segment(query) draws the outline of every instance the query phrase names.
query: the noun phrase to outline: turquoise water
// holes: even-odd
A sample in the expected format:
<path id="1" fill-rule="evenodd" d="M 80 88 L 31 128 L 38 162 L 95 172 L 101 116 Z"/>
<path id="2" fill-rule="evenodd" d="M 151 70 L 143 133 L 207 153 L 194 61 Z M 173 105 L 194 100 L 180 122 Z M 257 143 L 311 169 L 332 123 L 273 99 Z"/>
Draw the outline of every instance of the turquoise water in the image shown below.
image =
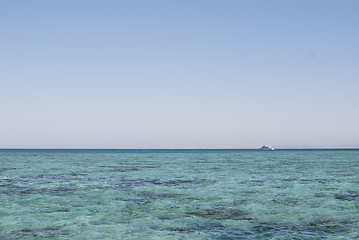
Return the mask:
<path id="1" fill-rule="evenodd" d="M 240 150 L 148 150 L 141 152 L 133 150 L 0 150 L 0 239 L 359 239 L 359 151 L 351 150 L 288 150 L 268 151 Z"/>

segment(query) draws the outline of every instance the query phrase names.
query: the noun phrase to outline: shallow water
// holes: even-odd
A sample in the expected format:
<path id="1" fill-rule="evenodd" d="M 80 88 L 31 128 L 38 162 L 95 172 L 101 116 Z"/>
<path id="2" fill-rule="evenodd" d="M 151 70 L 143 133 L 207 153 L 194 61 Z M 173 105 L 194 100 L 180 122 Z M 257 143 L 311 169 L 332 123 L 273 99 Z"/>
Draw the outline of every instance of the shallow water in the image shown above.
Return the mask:
<path id="1" fill-rule="evenodd" d="M 351 150 L 282 150 L 274 151 L 238 150 L 147 150 L 140 152 L 133 150 L 0 150 L 0 239 L 359 239 L 359 151 Z"/>

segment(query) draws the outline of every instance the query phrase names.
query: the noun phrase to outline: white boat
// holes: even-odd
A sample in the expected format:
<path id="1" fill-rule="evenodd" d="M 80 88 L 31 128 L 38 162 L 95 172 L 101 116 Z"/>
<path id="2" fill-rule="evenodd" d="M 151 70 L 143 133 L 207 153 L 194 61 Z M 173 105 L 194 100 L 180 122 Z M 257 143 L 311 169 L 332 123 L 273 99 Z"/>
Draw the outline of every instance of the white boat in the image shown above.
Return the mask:
<path id="1" fill-rule="evenodd" d="M 273 147 L 264 145 L 260 148 L 260 150 L 271 151 L 275 150 Z"/>

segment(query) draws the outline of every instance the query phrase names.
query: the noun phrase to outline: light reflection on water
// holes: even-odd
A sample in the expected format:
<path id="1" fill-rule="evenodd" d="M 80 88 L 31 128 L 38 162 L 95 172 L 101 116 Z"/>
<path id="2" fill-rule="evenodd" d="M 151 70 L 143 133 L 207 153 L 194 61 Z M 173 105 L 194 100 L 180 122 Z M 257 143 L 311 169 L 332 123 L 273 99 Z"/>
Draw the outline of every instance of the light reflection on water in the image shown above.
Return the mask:
<path id="1" fill-rule="evenodd" d="M 263 152 L 259 151 L 218 151 L 208 150 L 194 151 L 148 150 L 141 152 L 124 150 L 0 150 L 0 239 L 200 239 L 359 239 L 359 151 L 350 150 L 284 151 Z"/>

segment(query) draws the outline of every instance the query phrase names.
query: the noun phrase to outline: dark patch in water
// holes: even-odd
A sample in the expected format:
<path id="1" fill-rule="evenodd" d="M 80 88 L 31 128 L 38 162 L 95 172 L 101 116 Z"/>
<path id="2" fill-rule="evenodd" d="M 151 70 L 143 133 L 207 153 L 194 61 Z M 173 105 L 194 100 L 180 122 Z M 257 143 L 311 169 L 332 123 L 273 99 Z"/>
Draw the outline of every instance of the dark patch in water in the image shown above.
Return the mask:
<path id="1" fill-rule="evenodd" d="M 10 232 L 11 233 L 3 234 L 0 233 L 0 237 L 4 239 L 17 239 L 34 238 L 39 239 L 37 238 L 52 239 L 59 237 L 64 236 L 71 234 L 69 230 L 66 230 L 59 226 L 47 226 L 49 227 L 41 228 L 27 228 Z"/>
<path id="2" fill-rule="evenodd" d="M 141 198 L 146 199 L 161 199 L 176 198 L 180 198 L 184 196 L 186 196 L 185 195 L 177 193 L 163 193 L 147 192 L 143 192 L 138 194 Z"/>
<path id="3" fill-rule="evenodd" d="M 149 165 L 121 165 L 111 166 L 101 165 L 103 166 L 98 166 L 105 169 L 108 169 L 108 171 L 115 172 L 129 172 L 138 171 L 144 169 L 151 169 L 158 168 L 157 166 Z"/>
<path id="4" fill-rule="evenodd" d="M 222 224 L 218 222 L 208 221 L 205 221 L 201 222 L 197 222 L 189 224 L 186 226 L 177 227 L 165 228 L 165 230 L 180 232 L 186 232 L 203 231 L 208 232 L 221 231 L 225 228 Z"/>
<path id="5" fill-rule="evenodd" d="M 148 180 L 142 179 L 123 179 L 119 181 L 117 185 L 118 186 L 121 188 L 124 187 L 133 187 L 138 186 L 149 185 Z"/>
<path id="6" fill-rule="evenodd" d="M 69 175 L 74 176 L 85 176 L 89 175 L 85 173 L 80 173 L 72 172 L 74 173 L 70 173 Z"/>
<path id="7" fill-rule="evenodd" d="M 258 233 L 269 232 L 277 231 L 288 227 L 285 227 L 270 223 L 261 223 L 257 225 L 256 224 L 253 228 L 252 226 L 252 230 L 253 230 Z"/>
<path id="8" fill-rule="evenodd" d="M 42 208 L 39 212 L 47 213 L 60 212 L 69 212 L 72 210 L 69 208 L 58 208 L 54 209 L 50 208 Z"/>
<path id="9" fill-rule="evenodd" d="M 208 169 L 212 170 L 216 170 L 215 171 L 222 169 L 218 167 L 213 167 Z"/>
<path id="10" fill-rule="evenodd" d="M 257 179 L 253 179 L 249 180 L 249 182 L 254 183 L 263 183 L 264 181 L 265 180 Z"/>
<path id="11" fill-rule="evenodd" d="M 313 231 L 319 231 L 329 233 L 334 233 L 347 231 L 345 226 L 351 225 L 349 221 L 337 221 L 333 219 L 319 219 L 317 220 L 311 221 L 306 223 L 303 227 L 306 229 Z"/>
<path id="12" fill-rule="evenodd" d="M 343 194 L 334 194 L 334 196 L 336 199 L 343 200 L 351 201 L 355 200 L 359 200 L 359 193 L 354 191 L 348 191 L 347 193 Z"/>
<path id="13" fill-rule="evenodd" d="M 185 184 L 197 184 L 201 181 L 190 180 L 184 179 L 180 179 L 168 180 L 154 179 L 156 180 L 151 180 L 147 182 L 157 185 L 172 186 L 177 186 Z"/>
<path id="14" fill-rule="evenodd" d="M 6 194 L 10 195 L 15 194 L 23 195 L 34 194 L 41 194 L 60 195 L 66 195 L 70 193 L 72 193 L 77 190 L 74 188 L 59 187 L 57 188 L 33 188 L 18 186 L 12 186 L 12 187 L 8 189 L 0 190 L 0 194 Z"/>
<path id="15" fill-rule="evenodd" d="M 247 203 L 249 200 L 247 199 L 236 199 L 238 200 L 234 200 L 233 203 L 235 205 L 239 205 Z"/>
<path id="16" fill-rule="evenodd" d="M 240 192 L 242 193 L 241 194 L 245 195 L 245 196 L 249 195 L 256 194 L 259 192 L 255 190 L 244 190 Z"/>
<path id="17" fill-rule="evenodd" d="M 298 181 L 305 182 L 317 182 L 322 183 L 333 182 L 333 181 L 337 182 L 338 180 L 339 179 L 331 178 L 317 178 L 313 179 L 301 179 Z"/>
<path id="18" fill-rule="evenodd" d="M 264 222 L 254 223 L 250 226 L 236 227 L 213 226 L 212 228 L 206 229 L 206 227 L 199 227 L 203 224 L 200 222 L 183 227 L 174 227 L 169 230 L 174 231 L 183 232 L 200 231 L 205 231 L 210 234 L 214 234 L 210 239 L 251 239 L 255 240 L 260 239 L 309 239 L 313 240 L 325 238 L 329 236 L 335 237 L 349 236 L 347 234 L 351 231 L 356 228 L 357 223 L 353 220 L 352 222 L 332 219 L 319 219 L 308 222 L 304 222 L 296 225 L 290 225 L 268 222 Z M 205 223 L 213 223 L 213 220 L 209 220 Z M 215 218 L 215 223 L 218 221 Z"/>
<path id="19" fill-rule="evenodd" d="M 90 224 L 95 225 L 110 225 L 122 223 L 124 222 L 119 219 L 115 221 L 114 220 L 100 219 L 102 220 L 94 221 L 90 221 Z"/>
<path id="20" fill-rule="evenodd" d="M 0 187 L 8 188 L 12 186 L 13 185 L 15 181 L 11 179 L 6 178 L 4 179 L 0 179 Z M 0 190 L 0 192 L 3 191 L 5 190 Z"/>
<path id="21" fill-rule="evenodd" d="M 253 220 L 253 218 L 245 211 L 238 209 L 234 208 L 216 207 L 218 208 L 207 209 L 192 211 L 187 212 L 188 215 L 204 218 L 219 220 L 231 219 L 232 220 Z"/>
<path id="22" fill-rule="evenodd" d="M 197 164 L 209 164 L 207 163 L 211 164 L 215 162 L 211 161 L 210 161 L 206 159 L 198 159 L 197 161 L 193 161 L 192 163 Z"/>
<path id="23" fill-rule="evenodd" d="M 148 192 L 140 192 L 134 197 L 117 197 L 113 200 L 119 201 L 123 201 L 130 204 L 128 205 L 136 208 L 141 207 L 139 208 L 145 207 L 150 204 L 157 200 L 166 199 L 180 200 L 181 199 L 186 198 L 186 195 L 175 193 L 166 193 L 160 192 L 162 193 Z"/>
<path id="24" fill-rule="evenodd" d="M 229 240 L 240 239 L 250 239 L 254 240 L 261 239 L 305 239 L 310 240 L 322 239 L 331 236 L 336 237 L 345 236 L 345 232 L 351 228 L 346 229 L 341 225 L 349 223 L 341 222 L 336 222 L 333 220 L 319 220 L 306 223 L 299 225 L 289 225 L 274 223 L 264 222 L 258 223 L 254 225 L 246 227 L 228 227 L 209 229 L 208 233 L 214 233 L 213 239 Z M 181 230 L 187 230 L 186 228 L 178 229 Z M 218 237 L 218 232 L 220 234 Z"/>
<path id="25" fill-rule="evenodd" d="M 175 186 L 184 188 L 185 187 L 189 187 L 193 188 L 196 187 L 201 186 L 204 184 L 208 185 L 214 183 L 214 181 L 203 179 L 198 180 L 178 179 L 168 179 L 164 180 L 160 179 L 123 179 L 118 182 L 117 182 L 113 188 L 115 188 L 119 189 L 132 187 L 141 186 L 154 185 L 171 186 Z"/>
<path id="26" fill-rule="evenodd" d="M 174 227 L 169 229 L 171 231 L 188 232 L 191 230 L 185 227 Z"/>
<path id="27" fill-rule="evenodd" d="M 291 205 L 289 206 L 297 205 L 302 202 L 302 204 L 304 200 L 303 199 L 299 197 L 286 192 L 282 192 L 282 193 L 275 194 L 275 196 L 273 196 L 273 198 L 266 199 L 276 205 L 278 204 L 283 205 Z"/>
<path id="28" fill-rule="evenodd" d="M 158 219 L 163 220 L 171 220 L 175 219 L 182 218 L 182 216 L 176 214 L 170 213 L 172 212 L 166 213 L 162 212 L 161 215 L 157 216 Z"/>
<path id="29" fill-rule="evenodd" d="M 315 193 L 314 196 L 315 197 L 327 197 L 327 194 L 322 192 L 317 192 L 319 193 Z"/>
<path id="30" fill-rule="evenodd" d="M 296 178 L 285 178 L 281 179 L 278 179 L 278 180 L 287 182 L 291 182 L 298 181 L 298 179 Z"/>
<path id="31" fill-rule="evenodd" d="M 323 219 L 319 220 L 313 221 L 299 225 L 288 225 L 272 223 L 265 223 L 267 222 L 260 223 L 254 226 L 249 229 L 253 237 L 250 239 L 270 239 L 274 237 L 279 237 L 279 239 L 319 239 L 330 234 L 340 234 L 341 232 L 345 232 L 346 229 L 342 226 L 342 223 L 336 222 L 332 220 Z M 237 239 L 236 237 L 231 239 Z"/>
<path id="32" fill-rule="evenodd" d="M 5 168 L 0 168 L 0 171 L 7 171 L 11 170 L 15 170 L 18 168 L 14 168 L 8 167 L 9 168 L 3 167 Z"/>
<path id="33" fill-rule="evenodd" d="M 217 237 L 214 237 L 214 239 L 221 240 L 229 240 L 248 239 L 257 239 L 255 234 L 249 230 L 232 227 L 231 227 L 224 229 L 224 230 L 221 236 Z"/>
<path id="34" fill-rule="evenodd" d="M 141 170 L 141 167 L 127 166 L 99 166 L 102 168 L 108 169 L 108 171 L 113 172 L 130 172 L 137 171 Z"/>

